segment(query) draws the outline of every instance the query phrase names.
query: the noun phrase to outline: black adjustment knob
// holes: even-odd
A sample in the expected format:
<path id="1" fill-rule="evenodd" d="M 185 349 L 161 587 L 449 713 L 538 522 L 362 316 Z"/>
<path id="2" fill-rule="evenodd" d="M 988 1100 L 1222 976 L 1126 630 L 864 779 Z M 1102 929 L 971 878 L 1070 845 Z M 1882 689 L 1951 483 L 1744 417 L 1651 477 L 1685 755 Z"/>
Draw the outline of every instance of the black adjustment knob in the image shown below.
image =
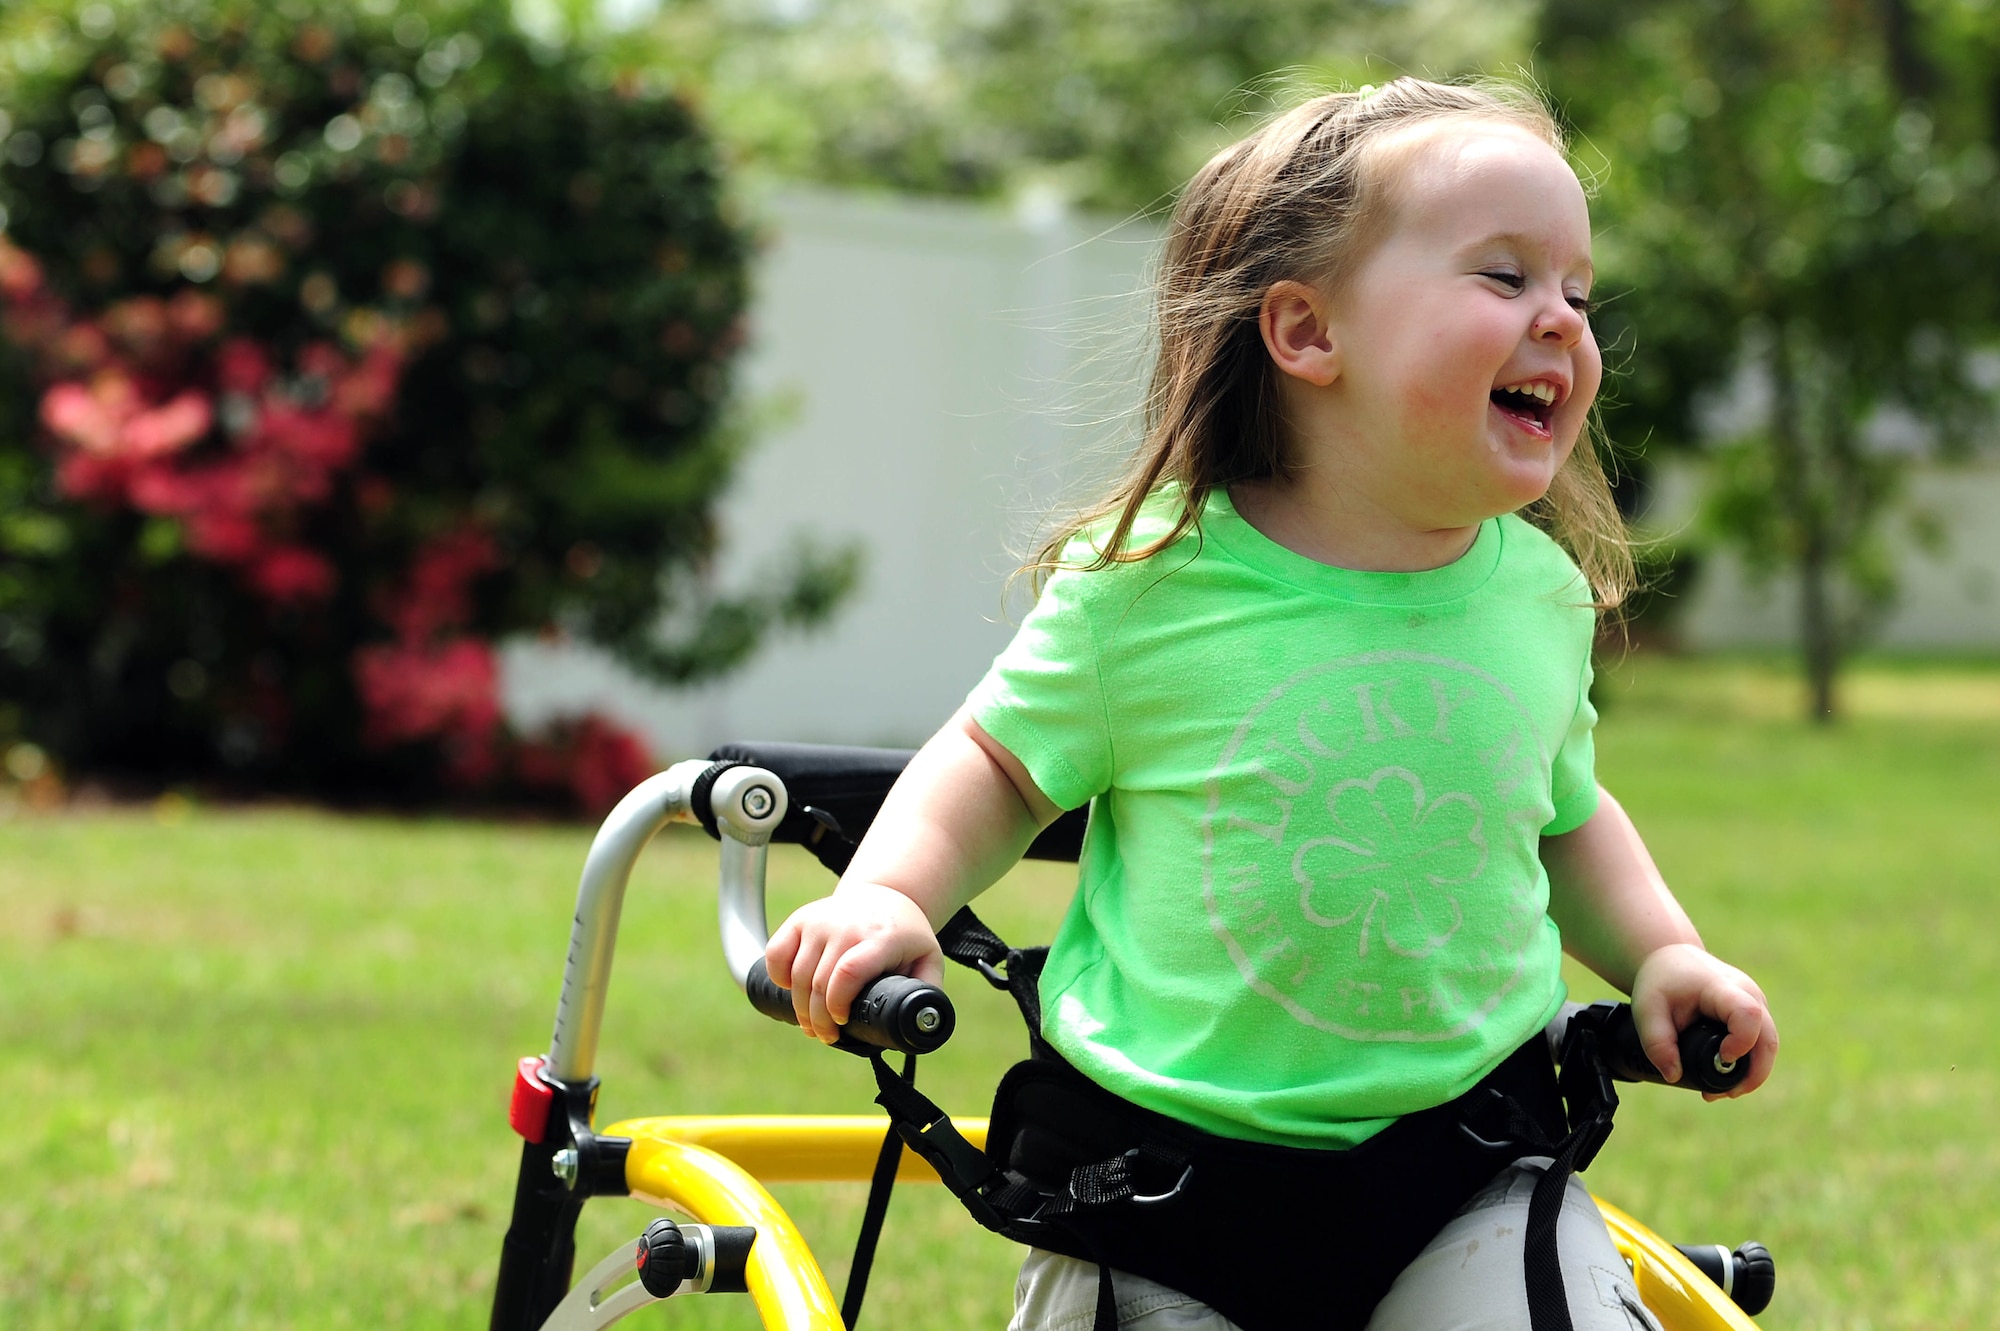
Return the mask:
<path id="1" fill-rule="evenodd" d="M 1735 1287 L 1731 1292 L 1732 1300 L 1746 1313 L 1753 1316 L 1764 1311 L 1772 1301 L 1775 1289 L 1775 1261 L 1765 1246 L 1756 1242 L 1746 1242 L 1733 1252 L 1736 1265 Z"/>
<path id="2" fill-rule="evenodd" d="M 1721 1245 L 1676 1245 L 1678 1250 L 1748 1315 L 1758 1315 L 1770 1305 L 1775 1289 L 1775 1263 L 1767 1248 L 1759 1242 L 1747 1242 L 1732 1251 Z"/>
<path id="3" fill-rule="evenodd" d="M 659 1218 L 650 1223 L 639 1240 L 635 1259 L 640 1281 L 648 1292 L 659 1298 L 667 1298 L 674 1294 L 684 1282 L 698 1275 L 700 1256 L 698 1251 L 687 1243 L 678 1226 L 671 1219 Z"/>

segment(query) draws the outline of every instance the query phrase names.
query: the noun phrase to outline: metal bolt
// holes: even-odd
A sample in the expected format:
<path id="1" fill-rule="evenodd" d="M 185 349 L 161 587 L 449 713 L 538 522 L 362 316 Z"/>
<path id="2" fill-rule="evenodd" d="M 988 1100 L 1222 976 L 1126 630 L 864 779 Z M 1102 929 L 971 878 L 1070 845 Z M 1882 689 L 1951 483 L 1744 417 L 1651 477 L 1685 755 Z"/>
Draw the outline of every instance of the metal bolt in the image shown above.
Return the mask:
<path id="1" fill-rule="evenodd" d="M 761 786 L 753 786 L 744 792 L 741 798 L 741 805 L 747 815 L 752 818 L 761 818 L 770 813 L 775 803 L 774 796 L 768 788 Z"/>
<path id="2" fill-rule="evenodd" d="M 1732 1073 L 1736 1065 L 1736 1060 L 1725 1060 L 1718 1053 L 1712 1061 L 1716 1072 L 1725 1076 Z"/>
<path id="3" fill-rule="evenodd" d="M 579 1171 L 579 1157 L 575 1148 L 565 1148 L 555 1153 L 551 1160 L 552 1173 L 567 1185 L 574 1185 Z"/>
<path id="4" fill-rule="evenodd" d="M 935 1007 L 926 1007 L 915 1013 L 914 1024 L 918 1030 L 925 1033 L 934 1032 L 942 1023 L 942 1015 Z"/>

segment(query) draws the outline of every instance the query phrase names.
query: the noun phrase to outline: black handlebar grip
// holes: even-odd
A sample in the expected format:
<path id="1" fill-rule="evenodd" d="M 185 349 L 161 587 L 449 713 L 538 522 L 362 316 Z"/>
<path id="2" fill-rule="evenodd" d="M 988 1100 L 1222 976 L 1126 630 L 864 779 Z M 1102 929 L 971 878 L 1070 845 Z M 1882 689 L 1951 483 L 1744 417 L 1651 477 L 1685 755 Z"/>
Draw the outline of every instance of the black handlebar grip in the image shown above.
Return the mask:
<path id="1" fill-rule="evenodd" d="M 751 966 L 745 980 L 745 993 L 754 1009 L 770 1018 L 789 1024 L 798 1025 L 797 1016 L 789 990 L 778 986 L 770 979 L 765 961 L 758 957 Z"/>
<path id="2" fill-rule="evenodd" d="M 1748 1058 L 1725 1063 L 1719 1053 L 1728 1031 L 1724 1023 L 1706 1016 L 1697 1018 L 1680 1032 L 1678 1042 L 1682 1068 L 1681 1081 L 1671 1084 L 1708 1093 L 1726 1093 L 1740 1084 L 1751 1072 Z M 1613 1077 L 1624 1081 L 1668 1084 L 1644 1051 L 1630 1006 L 1618 1003 L 1604 1025 L 1604 1057 Z"/>
<path id="3" fill-rule="evenodd" d="M 1680 1085 L 1708 1093 L 1726 1093 L 1741 1084 L 1750 1073 L 1751 1065 L 1748 1057 L 1726 1062 L 1721 1056 L 1721 1047 L 1728 1034 L 1727 1025 L 1714 1019 L 1704 1017 L 1697 1019 L 1679 1034 L 1679 1047 L 1683 1070 Z"/>
<path id="4" fill-rule="evenodd" d="M 843 1026 L 843 1045 L 857 1045 L 915 1054 L 929 1054 L 944 1044 L 955 1030 L 955 1011 L 947 995 L 938 987 L 910 977 L 892 974 L 878 977 L 863 988 L 852 1005 L 849 1021 Z M 745 991 L 755 1009 L 774 1019 L 796 1025 L 797 1018 L 790 991 L 771 982 L 762 958 L 753 962 L 745 982 Z"/>

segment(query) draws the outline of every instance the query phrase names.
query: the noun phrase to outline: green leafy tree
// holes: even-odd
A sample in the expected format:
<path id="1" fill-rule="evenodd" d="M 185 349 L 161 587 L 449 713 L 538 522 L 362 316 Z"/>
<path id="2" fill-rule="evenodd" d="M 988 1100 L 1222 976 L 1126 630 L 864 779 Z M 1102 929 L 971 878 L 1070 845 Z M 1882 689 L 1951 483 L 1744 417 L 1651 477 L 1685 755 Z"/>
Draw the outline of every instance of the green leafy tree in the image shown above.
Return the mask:
<path id="1" fill-rule="evenodd" d="M 1406 70 L 1444 78 L 1524 58 L 1534 10 L 1531 0 L 1437 0 L 1421 6 L 1385 5 L 1373 0 L 872 0 L 749 6 L 724 0 L 666 0 L 647 27 L 627 37 L 627 52 L 648 51 L 650 66 L 700 90 L 720 132 L 750 159 L 789 176 L 932 193 L 986 195 L 1036 185 L 1080 206 L 1123 212 L 1161 205 L 1210 154 L 1293 84 L 1380 82 Z"/>
<path id="2" fill-rule="evenodd" d="M 747 598 L 708 596 L 700 574 L 718 539 L 711 507 L 743 444 L 730 394 L 754 238 L 731 214 L 710 140 L 683 99 L 618 78 L 595 52 L 532 41 L 490 0 L 429 7 L 176 0 L 16 10 L 0 33 L 3 354 L 0 381 L 0 692 L 11 726 L 72 764 L 170 779 L 218 771 L 315 792 L 512 788 L 562 782 L 567 767 L 642 767 L 643 757 L 595 721 L 535 742 L 508 733 L 498 707 L 492 644 L 506 634 L 555 629 L 603 646 L 653 678 L 692 681 L 741 661 L 769 628 L 822 619 L 853 578 L 851 557 L 805 554 Z"/>
<path id="3" fill-rule="evenodd" d="M 1543 11 L 1539 66 L 1566 114 L 1605 163 L 1597 209 L 1600 291 L 1612 295 L 1598 328 L 1626 372 L 1613 382 L 1608 414 L 1612 435 L 1656 447 L 1694 446 L 1705 432 L 1697 409 L 1729 391 L 1752 408 L 1713 441 L 1711 513 L 1717 530 L 1757 571 L 1790 570 L 1797 578 L 1801 651 L 1813 717 L 1833 716 L 1837 667 L 1892 600 L 1896 584 L 1887 532 L 1907 472 L 1908 450 L 1885 447 L 1869 430 L 1886 412 L 1920 419 L 1936 449 L 1962 448 L 1989 417 L 1976 353 L 1994 331 L 1995 292 L 1977 276 L 1995 271 L 1996 163 L 1986 93 L 1997 65 L 1966 60 L 1953 70 L 1928 54 L 1946 30 L 1897 1 L 1829 10 L 1795 0 L 1657 0 L 1610 6 L 1578 0 L 1549 0 Z"/>

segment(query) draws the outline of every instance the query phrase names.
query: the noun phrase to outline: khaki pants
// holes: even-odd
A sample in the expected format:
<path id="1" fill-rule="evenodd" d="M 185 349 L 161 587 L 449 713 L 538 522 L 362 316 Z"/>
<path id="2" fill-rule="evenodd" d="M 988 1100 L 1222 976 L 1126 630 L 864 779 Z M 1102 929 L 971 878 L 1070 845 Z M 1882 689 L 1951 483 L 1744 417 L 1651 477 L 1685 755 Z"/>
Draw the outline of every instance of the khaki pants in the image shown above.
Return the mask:
<path id="1" fill-rule="evenodd" d="M 1515 1163 L 1474 1196 L 1400 1275 L 1368 1323 L 1368 1331 L 1527 1331 L 1529 1320 L 1523 1270 L 1523 1241 L 1530 1198 L 1548 1160 L 1532 1157 Z M 1643 1308 L 1627 1267 L 1614 1248 L 1600 1214 L 1580 1181 L 1570 1178 L 1558 1226 L 1559 1247 L 1574 1331 L 1661 1331 L 1658 1322 Z M 1098 1289 L 1097 1266 L 1035 1248 L 1025 1261 L 1016 1287 L 1016 1308 L 1008 1331 L 1089 1331 L 1094 1324 Z M 1113 1279 L 1121 1331 L 1238 1331 L 1235 1325 L 1207 1306 L 1156 1282 L 1118 1271 Z"/>

